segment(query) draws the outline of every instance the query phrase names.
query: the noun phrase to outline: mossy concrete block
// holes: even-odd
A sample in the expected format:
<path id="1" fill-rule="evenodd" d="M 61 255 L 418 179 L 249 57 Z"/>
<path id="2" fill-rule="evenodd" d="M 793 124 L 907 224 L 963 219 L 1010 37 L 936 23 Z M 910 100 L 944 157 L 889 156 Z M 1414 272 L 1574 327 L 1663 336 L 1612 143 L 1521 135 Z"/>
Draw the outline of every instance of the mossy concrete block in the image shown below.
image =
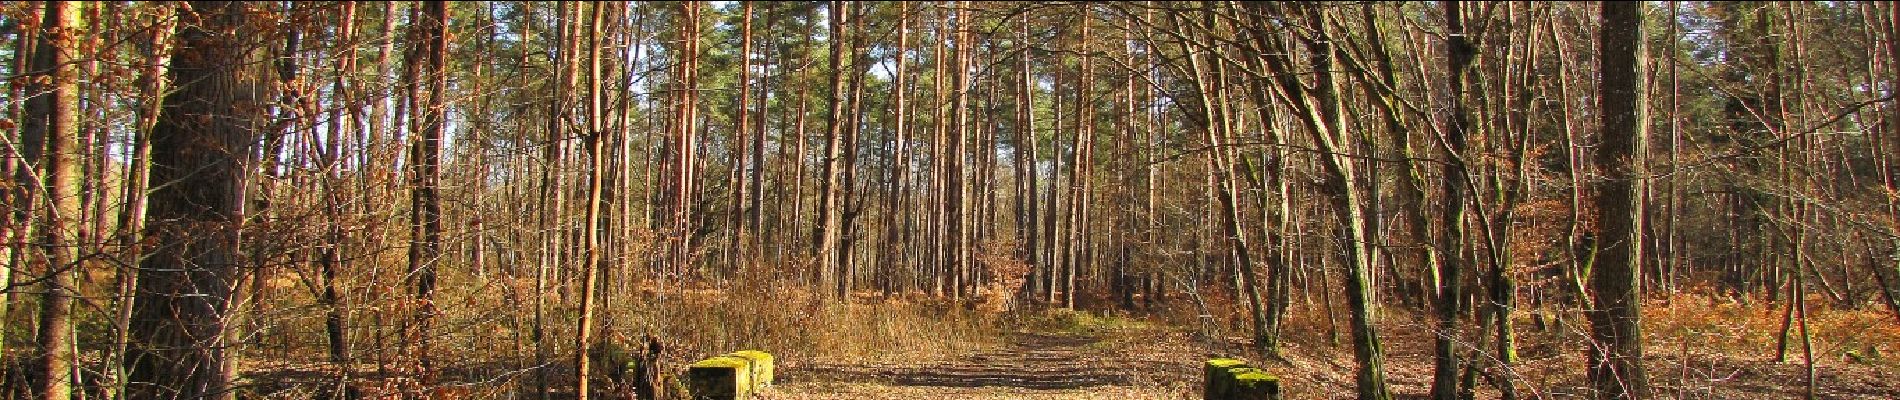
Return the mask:
<path id="1" fill-rule="evenodd" d="M 1249 366 L 1242 360 L 1223 358 L 1206 361 L 1204 371 L 1204 400 L 1278 400 L 1279 389 L 1277 377 L 1260 369 Z"/>
<path id="2" fill-rule="evenodd" d="M 1250 367 L 1231 368 L 1227 371 L 1231 376 L 1231 386 L 1227 395 L 1227 399 L 1236 400 L 1278 400 L 1279 384 L 1277 376 L 1271 374 L 1257 368 Z"/>
<path id="3" fill-rule="evenodd" d="M 771 386 L 774 382 L 774 357 L 770 354 L 763 351 L 753 350 L 743 350 L 727 354 L 730 356 L 743 358 L 749 361 L 751 372 L 751 381 L 755 390 Z"/>
<path id="4" fill-rule="evenodd" d="M 1221 400 L 1226 399 L 1233 386 L 1232 374 L 1228 373 L 1230 369 L 1247 366 L 1242 360 L 1226 358 L 1209 360 L 1205 363 L 1204 376 L 1204 400 Z"/>
<path id="5" fill-rule="evenodd" d="M 752 391 L 752 380 L 751 361 L 745 358 L 732 356 L 719 356 L 697 362 L 688 366 L 687 377 L 688 391 L 693 400 L 736 400 L 748 398 Z"/>

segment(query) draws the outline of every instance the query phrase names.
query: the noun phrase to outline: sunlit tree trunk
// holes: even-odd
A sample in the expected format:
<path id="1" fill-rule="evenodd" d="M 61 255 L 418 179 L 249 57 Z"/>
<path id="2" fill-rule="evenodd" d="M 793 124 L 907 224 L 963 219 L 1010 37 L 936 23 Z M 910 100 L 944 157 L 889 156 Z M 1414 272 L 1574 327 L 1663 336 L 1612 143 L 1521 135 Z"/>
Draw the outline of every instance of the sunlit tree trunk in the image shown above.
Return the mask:
<path id="1" fill-rule="evenodd" d="M 583 241 L 581 273 L 582 281 L 580 304 L 575 347 L 577 388 L 576 399 L 587 400 L 590 395 L 591 356 L 593 352 L 593 331 L 596 296 L 603 244 L 600 224 L 603 214 L 603 190 L 607 171 L 605 150 L 607 139 L 604 122 L 604 96 L 602 84 L 602 38 L 604 3 L 592 3 L 589 15 L 590 27 L 587 63 L 588 87 L 586 110 L 587 129 L 585 133 L 589 163 Z"/>
<path id="2" fill-rule="evenodd" d="M 1291 75 L 1278 75 L 1280 92 L 1299 113 L 1302 123 L 1320 154 L 1323 177 L 1321 188 L 1334 213 L 1339 236 L 1345 250 L 1343 260 L 1347 262 L 1347 291 L 1355 359 L 1358 364 L 1356 383 L 1358 397 L 1363 400 L 1383 400 L 1390 397 L 1385 380 L 1383 349 L 1372 319 L 1376 305 L 1370 280 L 1374 250 L 1368 247 L 1365 204 L 1353 160 L 1341 152 L 1358 147 L 1353 145 L 1354 135 L 1348 132 L 1342 102 L 1341 87 L 1336 78 L 1339 69 L 1322 9 L 1301 6 L 1291 10 L 1303 13 L 1305 23 L 1317 28 L 1304 41 L 1313 68 L 1331 72 L 1317 74 L 1315 89 L 1310 93 Z M 1291 71 L 1290 62 L 1283 56 L 1268 57 L 1270 71 Z"/>
<path id="3" fill-rule="evenodd" d="M 752 30 L 753 2 L 743 2 L 741 11 L 740 42 L 738 56 L 741 60 L 737 80 L 739 91 L 736 107 L 733 112 L 737 120 L 730 138 L 732 153 L 729 161 L 731 172 L 730 186 L 732 191 L 728 221 L 728 225 L 733 232 L 728 239 L 727 256 L 736 264 L 743 266 L 750 261 L 750 254 L 744 253 L 749 236 L 754 234 L 748 216 L 751 212 L 749 200 L 751 191 L 755 190 L 756 173 L 748 173 L 747 163 L 757 157 L 748 157 L 749 154 L 763 152 L 762 148 L 752 147 L 748 137 L 752 114 L 749 110 L 753 85 L 751 81 L 753 37 Z"/>
<path id="4" fill-rule="evenodd" d="M 417 303 L 411 335 L 416 341 L 417 350 L 418 374 L 425 386 L 433 384 L 435 370 L 433 348 L 434 323 L 439 311 L 433 300 L 438 275 L 437 268 L 442 256 L 442 218 L 439 187 L 440 163 L 446 116 L 447 80 L 445 64 L 447 41 L 446 37 L 447 7 L 443 1 L 429 1 L 422 4 L 421 20 L 415 24 L 420 41 L 411 60 L 421 63 L 417 68 L 420 90 L 416 98 L 419 121 L 414 149 L 411 153 L 411 244 L 409 252 L 409 275 L 413 281 L 414 295 Z"/>
<path id="5" fill-rule="evenodd" d="M 908 3 L 898 3 L 897 39 L 894 57 L 892 105 L 893 133 L 894 137 L 890 150 L 891 162 L 884 202 L 884 212 L 882 238 L 883 244 L 878 264 L 878 287 L 885 296 L 891 295 L 896 289 L 895 275 L 898 265 L 906 260 L 905 254 L 908 249 L 904 234 L 908 213 L 904 208 L 905 192 L 910 190 L 909 179 L 911 162 L 909 122 L 908 85 L 908 64 L 910 7 Z"/>
<path id="6" fill-rule="evenodd" d="M 815 251 L 819 270 L 816 290 L 840 298 L 845 296 L 832 290 L 848 258 L 843 246 L 845 223 L 846 189 L 844 179 L 844 169 L 849 168 L 845 156 L 848 131 L 847 101 L 846 58 L 847 43 L 844 38 L 849 15 L 846 1 L 834 1 L 829 4 L 830 28 L 829 60 L 831 73 L 829 80 L 827 132 L 820 191 L 819 226 L 813 241 L 819 246 Z"/>
<path id="7" fill-rule="evenodd" d="M 41 202 L 36 214 L 39 247 L 40 303 L 36 359 L 33 365 L 38 384 L 37 393 L 47 400 L 67 400 L 73 389 L 75 353 L 73 323 L 73 297 L 79 294 L 74 277 L 80 272 L 81 184 L 79 107 L 80 103 L 78 44 L 89 37 L 80 27 L 78 3 L 51 1 L 44 3 L 44 14 L 32 65 L 36 82 L 30 86 L 22 140 L 26 147 L 22 153 L 30 175 L 24 180 L 37 188 L 27 201 Z"/>

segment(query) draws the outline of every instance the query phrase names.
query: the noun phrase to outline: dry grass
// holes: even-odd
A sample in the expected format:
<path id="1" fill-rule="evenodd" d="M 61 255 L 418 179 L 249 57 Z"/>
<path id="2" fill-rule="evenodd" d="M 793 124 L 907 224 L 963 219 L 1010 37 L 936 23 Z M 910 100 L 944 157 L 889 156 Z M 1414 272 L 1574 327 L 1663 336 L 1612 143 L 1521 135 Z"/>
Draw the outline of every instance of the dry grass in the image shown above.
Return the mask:
<path id="1" fill-rule="evenodd" d="M 812 365 L 908 366 L 939 365 L 1005 347 L 1015 331 L 1095 338 L 1074 351 L 1087 357 L 1098 356 L 1140 378 L 1134 384 L 1046 390 L 895 385 L 873 382 L 809 380 L 789 382 L 771 395 L 778 399 L 911 398 L 927 397 L 1015 399 L 1092 398 L 1155 399 L 1192 397 L 1201 359 L 1239 355 L 1283 377 L 1288 400 L 1351 398 L 1354 368 L 1343 314 L 1329 322 L 1323 304 L 1295 304 L 1285 328 L 1285 360 L 1271 360 L 1248 349 L 1245 309 L 1217 290 L 1208 290 L 1208 309 L 1215 312 L 1220 335 L 1210 342 L 1197 333 L 1199 307 L 1178 297 L 1141 312 L 1004 311 L 992 296 L 961 304 L 914 294 L 885 299 L 864 293 L 849 304 L 820 299 L 799 283 L 740 281 L 724 287 L 694 286 L 618 292 L 603 313 L 612 328 L 603 339 L 624 342 L 650 332 L 668 342 L 667 365 L 739 349 L 762 349 L 779 355 L 787 376 Z M 1653 299 L 1644 309 L 1650 371 L 1659 396 L 1684 399 L 1799 398 L 1806 378 L 1797 335 L 1786 363 L 1774 362 L 1775 345 L 1784 309 L 1781 304 L 1744 304 L 1709 296 L 1684 295 Z M 534 365 L 529 297 L 510 297 L 509 281 L 444 286 L 445 313 L 436 338 L 445 366 L 442 391 L 451 397 L 520 398 L 533 391 L 536 368 L 549 369 L 553 388 L 571 387 L 573 304 L 556 300 L 548 332 L 552 354 L 547 365 Z M 1900 327 L 1885 310 L 1834 309 L 1815 297 L 1810 314 L 1820 398 L 1900 398 Z M 261 347 L 247 353 L 247 372 L 259 385 L 255 392 L 274 398 L 321 398 L 336 368 L 320 361 L 322 337 L 316 318 L 279 319 Z M 1545 399 L 1584 398 L 1584 327 L 1574 313 L 1556 314 L 1566 322 L 1540 330 L 1532 324 L 1529 309 L 1517 315 L 1521 361 L 1512 370 L 1522 397 Z M 1386 348 L 1389 383 L 1398 398 L 1420 397 L 1429 388 L 1433 323 L 1421 314 L 1399 307 L 1385 307 L 1379 322 Z M 415 384 L 395 368 L 394 321 L 374 321 L 374 311 L 397 304 L 362 304 L 354 318 L 364 324 L 387 323 L 391 328 L 358 330 L 359 343 L 374 343 L 379 332 L 386 349 L 359 348 L 356 383 L 370 393 L 388 393 Z M 1461 335 L 1468 357 L 1489 346 L 1475 326 Z M 1496 398 L 1497 392 L 1481 377 L 1478 398 Z M 1495 363 L 1481 357 L 1478 363 L 1496 374 Z M 284 315 L 312 315 L 308 310 L 284 309 Z"/>
<path id="2" fill-rule="evenodd" d="M 736 288 L 727 293 L 760 293 L 756 296 L 732 295 L 710 290 L 694 291 L 647 303 L 642 307 L 624 310 L 627 320 L 623 325 L 649 327 L 674 344 L 674 353 L 685 358 L 696 358 L 742 349 L 764 349 L 795 365 L 799 360 L 869 360 L 914 359 L 961 353 L 994 344 L 1001 319 L 995 314 L 973 311 L 946 301 L 905 297 L 844 303 L 815 298 L 801 288 L 780 287 L 748 289 Z"/>
<path id="3" fill-rule="evenodd" d="M 1001 387 L 978 387 L 900 386 L 860 383 L 838 383 L 830 382 L 791 384 L 768 391 L 760 396 L 759 400 L 825 400 L 946 399 L 1005 399 L 1038 400 L 1069 399 L 1076 400 L 1093 399 L 1116 400 L 1153 399 L 1186 399 L 1199 397 L 1184 395 L 1199 390 L 1199 383 L 1181 381 L 1165 387 L 1100 386 L 1087 388 L 1042 390 Z"/>
<path id="4" fill-rule="evenodd" d="M 1686 342 L 1693 351 L 1773 359 L 1782 326 L 1786 305 L 1769 303 L 1744 304 L 1727 299 L 1693 295 L 1679 295 L 1652 304 L 1644 310 L 1645 325 L 1653 347 L 1660 349 L 1676 349 Z M 1900 358 L 1889 356 L 1900 350 L 1900 326 L 1891 314 L 1875 310 L 1835 309 L 1823 306 L 1827 299 L 1817 296 L 1808 300 L 1810 309 L 1807 324 L 1812 333 L 1814 356 L 1817 365 L 1866 365 L 1887 368 L 1900 368 Z M 1788 354 L 1791 361 L 1800 363 L 1801 349 L 1799 324 L 1790 333 Z"/>
<path id="5" fill-rule="evenodd" d="M 603 343 L 630 344 L 650 333 L 666 344 L 662 362 L 681 367 L 692 360 L 741 349 L 762 349 L 776 354 L 786 369 L 814 360 L 931 360 L 994 346 L 1005 321 L 1000 313 L 984 312 L 924 296 L 864 297 L 847 304 L 814 296 L 802 283 L 736 280 L 724 287 L 696 284 L 659 290 L 649 281 L 629 290 L 614 290 L 598 315 L 604 326 L 596 333 Z M 444 284 L 436 296 L 442 311 L 432 337 L 439 376 L 436 391 L 451 397 L 486 398 L 521 398 L 534 391 L 540 370 L 546 370 L 552 390 L 572 387 L 575 323 L 578 316 L 575 293 L 546 292 L 548 311 L 544 332 L 548 356 L 539 364 L 533 337 L 534 293 L 532 280 L 495 274 L 487 277 L 459 276 Z M 284 309 L 280 314 L 256 319 L 253 337 L 262 345 L 247 350 L 244 360 L 249 392 L 263 398 L 303 399 L 328 397 L 341 368 L 325 360 L 321 314 L 307 309 Z M 353 365 L 352 384 L 370 396 L 420 390 L 407 349 L 399 346 L 403 302 L 356 302 L 351 317 L 357 360 Z"/>

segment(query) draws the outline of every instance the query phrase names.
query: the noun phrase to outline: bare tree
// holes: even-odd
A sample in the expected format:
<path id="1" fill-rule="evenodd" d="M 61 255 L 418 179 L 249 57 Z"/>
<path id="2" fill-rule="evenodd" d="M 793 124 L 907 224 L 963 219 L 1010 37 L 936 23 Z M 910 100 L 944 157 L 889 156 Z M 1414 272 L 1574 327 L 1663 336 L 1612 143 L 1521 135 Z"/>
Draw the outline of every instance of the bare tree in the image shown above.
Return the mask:
<path id="1" fill-rule="evenodd" d="M 439 310 L 433 299 L 438 277 L 437 267 L 442 256 L 442 215 L 439 189 L 441 156 L 447 113 L 447 79 L 445 65 L 447 50 L 447 4 L 441 1 L 429 1 L 422 4 L 421 19 L 414 24 L 419 42 L 410 58 L 416 73 L 413 78 L 424 81 L 410 83 L 420 86 L 416 100 L 419 117 L 416 131 L 419 136 L 411 153 L 411 234 L 408 258 L 409 276 L 413 279 L 414 297 L 417 303 L 407 337 L 415 341 L 415 355 L 419 368 L 416 372 L 425 386 L 432 385 L 436 373 L 432 345 L 433 326 Z"/>

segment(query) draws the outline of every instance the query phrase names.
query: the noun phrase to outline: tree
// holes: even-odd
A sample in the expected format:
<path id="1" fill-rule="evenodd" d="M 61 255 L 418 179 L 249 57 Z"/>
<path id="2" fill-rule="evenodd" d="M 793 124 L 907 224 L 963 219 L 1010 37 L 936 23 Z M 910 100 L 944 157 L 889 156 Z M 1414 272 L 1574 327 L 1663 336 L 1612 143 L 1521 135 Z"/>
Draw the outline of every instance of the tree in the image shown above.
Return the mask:
<path id="1" fill-rule="evenodd" d="M 448 21 L 446 2 L 430 1 L 422 4 L 421 20 L 414 24 L 419 42 L 410 58 L 415 74 L 409 84 L 421 86 L 414 100 L 419 108 L 416 132 L 419 136 L 410 155 L 411 233 L 408 263 L 416 305 L 407 337 L 415 340 L 415 355 L 419 369 L 413 372 L 420 376 L 425 386 L 432 384 L 434 371 L 432 347 L 433 324 L 439 311 L 433 300 L 438 278 L 437 268 L 442 256 L 442 214 L 439 189 L 442 145 L 446 120 L 447 77 L 445 67 L 447 48 L 446 25 Z"/>
<path id="2" fill-rule="evenodd" d="M 844 278 L 838 275 L 845 270 L 850 256 L 844 251 L 845 205 L 849 194 L 846 190 L 845 170 L 851 168 L 844 153 L 855 150 L 847 148 L 848 122 L 846 103 L 847 90 L 846 86 L 847 48 L 846 29 L 849 13 L 845 10 L 851 3 L 844 1 L 834 1 L 829 4 L 831 26 L 829 58 L 830 68 L 826 142 L 821 179 L 818 226 L 814 242 L 817 246 L 818 291 L 828 293 L 839 299 L 848 299 L 841 282 Z"/>
<path id="3" fill-rule="evenodd" d="M 32 63 L 38 83 L 31 87 L 23 137 L 26 180 L 36 187 L 27 201 L 39 202 L 37 231 L 42 248 L 40 252 L 41 294 L 37 360 L 34 364 L 39 380 L 38 392 L 47 400 L 66 400 L 71 394 L 74 375 L 75 350 L 72 313 L 73 297 L 78 294 L 74 278 L 79 264 L 81 190 L 78 139 L 80 134 L 78 44 L 87 38 L 78 25 L 79 10 L 76 3 L 49 1 L 44 4 L 43 23 Z"/>
<path id="4" fill-rule="evenodd" d="M 174 58 L 167 75 L 176 86 L 166 97 L 152 133 L 151 179 L 157 184 L 150 197 L 147 240 L 156 244 L 137 272 L 140 290 L 134 308 L 127 363 L 129 399 L 181 398 L 230 399 L 237 370 L 228 358 L 231 341 L 226 326 L 234 297 L 231 289 L 238 276 L 239 234 L 243 219 L 241 206 L 251 152 L 264 100 L 259 91 L 264 79 L 246 61 L 252 44 L 241 33 L 253 11 L 244 2 L 191 2 L 189 11 L 180 11 Z"/>
<path id="5" fill-rule="evenodd" d="M 1638 224 L 1641 205 L 1636 203 L 1634 184 L 1639 175 L 1634 156 L 1643 131 L 1638 111 L 1639 68 L 1637 51 L 1643 25 L 1641 3 L 1603 2 L 1598 56 L 1601 60 L 1599 97 L 1601 142 L 1595 155 L 1595 164 L 1604 177 L 1596 182 L 1595 215 L 1598 224 L 1596 256 L 1590 270 L 1589 284 L 1593 297 L 1593 308 L 1585 311 L 1591 326 L 1592 348 L 1589 352 L 1589 377 L 1598 399 L 1649 399 L 1649 386 L 1642 362 L 1643 353 L 1638 284 L 1639 260 L 1636 246 L 1641 242 L 1641 228 Z"/>
<path id="6" fill-rule="evenodd" d="M 591 7 L 590 17 L 589 54 L 587 64 L 588 86 L 588 100 L 586 104 L 588 157 L 589 163 L 584 232 L 581 298 L 575 346 L 576 359 L 577 399 L 586 400 L 590 395 L 590 357 L 594 348 L 593 327 L 599 270 L 602 262 L 602 244 L 601 226 L 604 182 L 607 169 L 605 152 L 607 139 L 604 128 L 603 90 L 601 64 L 603 3 L 593 3 Z"/>
<path id="7" fill-rule="evenodd" d="M 1444 155 L 1447 163 L 1441 188 L 1444 211 L 1439 216 L 1444 233 L 1436 247 L 1440 250 L 1437 258 L 1438 294 L 1435 304 L 1439 325 L 1434 344 L 1434 377 L 1431 395 L 1436 400 L 1454 400 L 1458 394 L 1457 376 L 1459 365 L 1454 342 L 1458 326 L 1457 320 L 1463 285 L 1460 275 L 1465 263 L 1465 191 L 1467 183 L 1467 168 L 1464 162 L 1468 119 L 1463 100 L 1465 82 L 1474 53 L 1465 27 L 1460 2 L 1443 2 L 1447 25 L 1446 51 L 1448 55 L 1451 93 L 1446 96 L 1449 116 L 1444 136 Z"/>

